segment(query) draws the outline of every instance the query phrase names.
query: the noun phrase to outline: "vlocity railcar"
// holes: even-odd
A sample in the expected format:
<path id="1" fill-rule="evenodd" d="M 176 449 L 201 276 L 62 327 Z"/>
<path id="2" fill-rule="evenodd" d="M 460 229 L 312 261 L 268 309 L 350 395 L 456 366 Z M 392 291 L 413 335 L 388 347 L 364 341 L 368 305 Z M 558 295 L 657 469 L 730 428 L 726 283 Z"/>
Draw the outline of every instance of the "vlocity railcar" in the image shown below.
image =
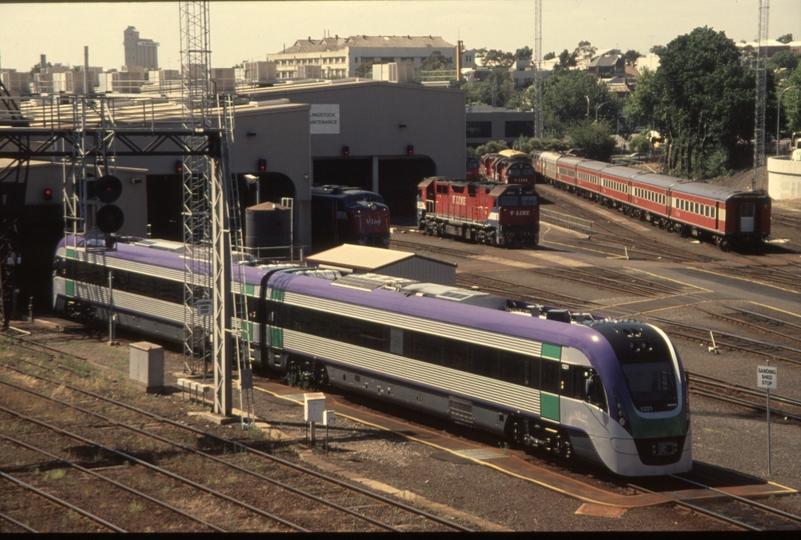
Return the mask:
<path id="1" fill-rule="evenodd" d="M 649 324 L 628 320 L 615 320 L 505 299 L 485 293 L 370 274 L 342 276 L 335 272 L 303 268 L 247 266 L 234 265 L 232 290 L 246 295 L 250 322 L 234 321 L 232 326 L 247 329 L 260 362 L 269 368 L 309 380 L 323 388 L 330 386 L 441 417 L 564 457 L 576 456 L 604 466 L 615 473 L 627 476 L 660 475 L 686 472 L 692 467 L 691 434 L 686 374 L 674 345 L 663 331 Z M 54 282 L 54 305 L 57 310 L 107 317 L 113 310 L 122 326 L 180 342 L 184 318 L 182 244 L 154 240 L 120 239 L 115 252 L 86 252 L 81 238 L 68 237 L 57 247 Z M 108 272 L 113 274 L 114 291 L 109 290 Z"/>
<path id="2" fill-rule="evenodd" d="M 418 186 L 417 216 L 419 228 L 428 234 L 453 237 L 469 241 L 504 247 L 533 247 L 538 244 L 539 226 L 539 199 L 533 186 L 484 182 L 471 182 L 443 177 L 430 177 L 423 180 Z"/>
<path id="3" fill-rule="evenodd" d="M 664 229 L 679 233 L 683 236 L 694 236 L 710 240 L 724 250 L 733 245 L 759 246 L 770 234 L 771 199 L 766 193 L 759 191 L 743 191 L 717 185 L 690 181 L 622 166 L 549 152 L 543 152 L 534 157 L 536 170 L 541 179 L 564 189 L 622 210 L 633 217 L 648 221 Z"/>

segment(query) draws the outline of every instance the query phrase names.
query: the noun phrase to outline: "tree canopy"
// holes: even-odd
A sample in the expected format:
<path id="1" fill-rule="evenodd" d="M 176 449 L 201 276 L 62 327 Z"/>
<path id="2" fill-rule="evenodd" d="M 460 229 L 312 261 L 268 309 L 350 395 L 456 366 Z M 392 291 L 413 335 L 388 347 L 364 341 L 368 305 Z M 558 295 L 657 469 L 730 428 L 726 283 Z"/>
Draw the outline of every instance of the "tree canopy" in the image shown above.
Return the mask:
<path id="1" fill-rule="evenodd" d="M 571 127 L 581 122 L 598 120 L 611 122 L 615 120 L 622 105 L 618 98 L 609 92 L 608 87 L 589 72 L 576 70 L 561 70 L 543 81 L 543 93 L 544 125 L 548 136 L 563 137 L 569 132 Z M 533 104 L 535 88 L 531 86 L 527 91 L 528 100 Z"/>
<path id="2" fill-rule="evenodd" d="M 781 114 L 780 118 L 782 125 L 791 132 L 801 132 L 801 69 L 795 69 L 783 85 L 777 89 L 777 93 L 787 89 L 781 97 Z M 789 89 L 791 86 L 796 88 Z"/>
<path id="3" fill-rule="evenodd" d="M 439 51 L 433 51 L 430 55 L 421 62 L 420 69 L 424 71 L 431 71 L 445 69 L 451 69 L 451 58 L 445 56 Z"/>
<path id="4" fill-rule="evenodd" d="M 659 52 L 660 66 L 652 75 L 646 73 L 640 78 L 627 107 L 627 117 L 646 121 L 667 139 L 666 168 L 674 174 L 692 178 L 705 178 L 725 173 L 731 165 L 738 142 L 751 140 L 754 128 L 754 103 L 755 81 L 753 73 L 741 65 L 739 52 L 735 44 L 722 33 L 703 26 L 675 39 Z"/>

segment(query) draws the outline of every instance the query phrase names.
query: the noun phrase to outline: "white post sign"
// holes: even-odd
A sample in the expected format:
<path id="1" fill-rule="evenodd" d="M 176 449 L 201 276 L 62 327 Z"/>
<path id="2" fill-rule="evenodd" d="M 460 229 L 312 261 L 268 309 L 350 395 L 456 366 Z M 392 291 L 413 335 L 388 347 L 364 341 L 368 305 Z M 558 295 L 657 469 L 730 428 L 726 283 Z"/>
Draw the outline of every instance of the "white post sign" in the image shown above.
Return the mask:
<path id="1" fill-rule="evenodd" d="M 758 378 L 757 382 L 759 388 L 777 389 L 777 367 L 763 366 L 758 366 L 757 376 Z"/>
<path id="2" fill-rule="evenodd" d="M 768 461 L 768 473 L 771 474 L 770 430 L 770 389 L 777 389 L 778 372 L 777 367 L 763 366 L 758 366 L 757 376 L 758 387 L 766 389 L 767 399 L 767 439 Z"/>
<path id="3" fill-rule="evenodd" d="M 312 104 L 310 110 L 310 134 L 340 134 L 340 115 L 339 104 Z"/>

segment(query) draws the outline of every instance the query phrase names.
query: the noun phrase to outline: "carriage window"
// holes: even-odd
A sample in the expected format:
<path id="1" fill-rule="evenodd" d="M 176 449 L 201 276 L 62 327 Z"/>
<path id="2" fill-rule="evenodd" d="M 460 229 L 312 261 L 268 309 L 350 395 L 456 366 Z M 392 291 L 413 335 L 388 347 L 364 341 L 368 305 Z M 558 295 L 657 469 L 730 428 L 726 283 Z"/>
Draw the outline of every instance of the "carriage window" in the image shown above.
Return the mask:
<path id="1" fill-rule="evenodd" d="M 741 204 L 742 211 L 741 216 L 746 218 L 750 218 L 754 217 L 755 213 L 755 205 L 752 203 Z"/>

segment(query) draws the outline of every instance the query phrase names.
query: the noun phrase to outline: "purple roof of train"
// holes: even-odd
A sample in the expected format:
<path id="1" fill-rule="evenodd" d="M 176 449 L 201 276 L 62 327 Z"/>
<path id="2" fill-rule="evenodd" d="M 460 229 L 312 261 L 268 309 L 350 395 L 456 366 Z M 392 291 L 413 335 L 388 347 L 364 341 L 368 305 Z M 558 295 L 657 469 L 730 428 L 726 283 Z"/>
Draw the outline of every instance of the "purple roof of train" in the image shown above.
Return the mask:
<path id="1" fill-rule="evenodd" d="M 575 348 L 590 356 L 612 360 L 615 355 L 607 341 L 599 336 L 598 332 L 587 326 L 518 315 L 494 309 L 491 317 L 486 315 L 489 308 L 468 305 L 441 299 L 406 295 L 392 291 L 380 289 L 368 291 L 336 286 L 326 279 L 279 272 L 270 278 L 270 286 L 285 290 L 408 315 L 451 324 L 479 329 L 547 343 Z M 184 270 L 184 263 L 177 252 L 119 242 L 116 251 L 102 252 L 106 257 L 128 260 L 178 270 Z M 243 270 L 248 284 L 259 285 L 268 269 L 234 265 L 234 279 L 239 278 L 238 270 Z M 66 246 L 63 238 L 58 247 Z M 67 247 L 74 245 L 70 238 Z"/>

